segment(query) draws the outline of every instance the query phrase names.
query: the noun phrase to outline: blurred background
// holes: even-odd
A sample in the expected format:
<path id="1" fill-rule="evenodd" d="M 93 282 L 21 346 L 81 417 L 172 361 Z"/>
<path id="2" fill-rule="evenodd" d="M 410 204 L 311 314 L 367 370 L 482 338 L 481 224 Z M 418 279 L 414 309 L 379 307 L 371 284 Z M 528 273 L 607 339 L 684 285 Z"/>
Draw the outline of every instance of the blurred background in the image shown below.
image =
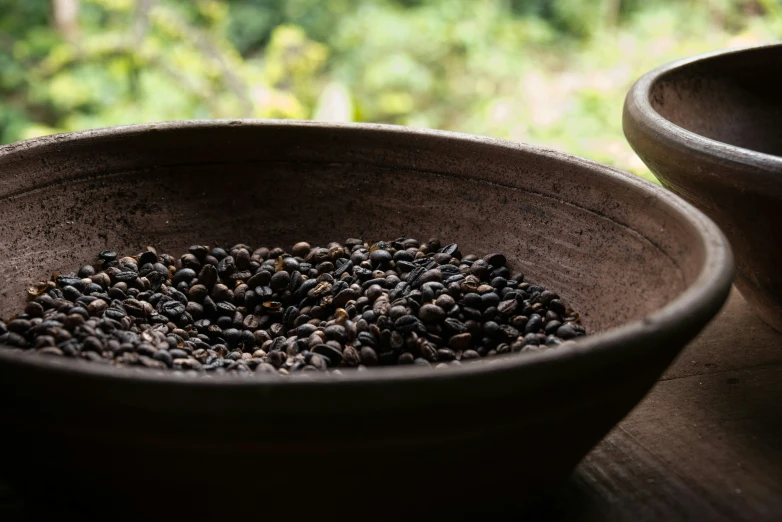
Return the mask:
<path id="1" fill-rule="evenodd" d="M 190 118 L 286 118 L 378 122 L 461 131 L 542 145 L 611 164 L 647 178 L 654 179 L 625 142 L 621 128 L 621 110 L 625 94 L 636 78 L 657 65 L 701 52 L 768 41 L 782 38 L 782 0 L 138 0 L 0 0 L 0 144 L 42 135 L 114 125 Z"/>

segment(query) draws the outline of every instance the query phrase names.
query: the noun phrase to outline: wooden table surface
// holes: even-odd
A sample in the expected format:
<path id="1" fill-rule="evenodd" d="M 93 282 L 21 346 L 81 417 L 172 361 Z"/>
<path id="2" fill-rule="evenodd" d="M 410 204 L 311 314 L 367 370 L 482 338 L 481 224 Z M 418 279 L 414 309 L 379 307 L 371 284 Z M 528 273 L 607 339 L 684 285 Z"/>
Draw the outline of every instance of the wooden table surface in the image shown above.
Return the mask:
<path id="1" fill-rule="evenodd" d="M 526 512 L 503 515 L 506 520 L 585 521 L 782 521 L 782 335 L 768 327 L 755 316 L 735 289 L 724 308 L 703 333 L 688 346 L 645 399 L 590 453 L 561 488 L 542 498 Z M 11 490 L 0 486 L 0 520 L 13 522 L 27 519 L 25 506 Z"/>
<path id="2" fill-rule="evenodd" d="M 528 516 L 508 519 L 582 522 L 605 521 L 782 521 L 782 335 L 764 324 L 753 312 L 735 288 L 722 310 L 702 333 L 682 353 L 644 400 L 588 455 L 561 489 L 542 501 Z"/>

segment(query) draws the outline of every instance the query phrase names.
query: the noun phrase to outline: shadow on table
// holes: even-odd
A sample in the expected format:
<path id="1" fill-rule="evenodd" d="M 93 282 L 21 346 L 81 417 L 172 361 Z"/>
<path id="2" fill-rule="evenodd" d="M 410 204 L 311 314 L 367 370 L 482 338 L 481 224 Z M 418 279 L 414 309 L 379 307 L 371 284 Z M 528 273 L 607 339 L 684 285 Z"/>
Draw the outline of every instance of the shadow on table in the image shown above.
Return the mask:
<path id="1" fill-rule="evenodd" d="M 782 405 L 782 365 L 769 366 L 729 372 L 717 376 L 707 399 L 709 407 L 713 409 L 726 435 L 726 443 L 738 450 L 738 455 L 764 470 L 767 478 L 774 478 L 782 485 Z"/>
<path id="2" fill-rule="evenodd" d="M 557 488 L 518 505 L 509 505 L 492 498 L 490 484 L 480 492 L 486 496 L 486 505 L 479 511 L 471 510 L 456 516 L 450 515 L 437 520 L 447 521 L 518 522 L 610 522 L 610 518 L 606 518 L 606 513 L 600 508 L 598 500 L 587 492 L 580 477 L 580 473 L 578 469 Z"/>

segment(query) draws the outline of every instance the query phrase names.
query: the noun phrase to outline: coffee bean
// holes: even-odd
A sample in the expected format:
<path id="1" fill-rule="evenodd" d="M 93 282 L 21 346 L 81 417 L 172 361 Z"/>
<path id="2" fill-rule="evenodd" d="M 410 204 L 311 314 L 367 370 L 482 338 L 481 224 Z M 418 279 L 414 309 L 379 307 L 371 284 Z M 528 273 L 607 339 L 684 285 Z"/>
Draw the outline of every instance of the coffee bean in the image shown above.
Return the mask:
<path id="1" fill-rule="evenodd" d="M 177 318 L 181 315 L 186 311 L 186 306 L 181 303 L 177 301 L 172 300 L 166 302 L 161 306 L 160 311 L 164 315 L 172 320 Z"/>
<path id="2" fill-rule="evenodd" d="M 456 359 L 456 355 L 454 351 L 448 348 L 441 348 L 437 350 L 437 360 L 442 361 L 452 361 Z"/>
<path id="3" fill-rule="evenodd" d="M 273 290 L 281 290 L 289 286 L 290 280 L 290 274 L 285 271 L 278 271 L 272 276 L 270 281 L 270 285 Z"/>
<path id="4" fill-rule="evenodd" d="M 415 288 L 419 287 L 429 282 L 442 282 L 442 272 L 438 269 L 431 269 L 423 272 L 420 276 L 416 278 L 413 284 Z"/>
<path id="5" fill-rule="evenodd" d="M 344 327 L 340 325 L 333 325 L 326 327 L 324 331 L 328 339 L 332 339 L 340 343 L 344 344 L 347 340 L 347 335 L 346 331 Z"/>
<path id="6" fill-rule="evenodd" d="M 394 329 L 403 334 L 413 333 L 414 332 L 424 334 L 426 331 L 424 324 L 416 317 L 412 315 L 401 315 L 394 323 Z"/>
<path id="7" fill-rule="evenodd" d="M 392 261 L 392 254 L 385 250 L 381 249 L 377 249 L 370 253 L 369 257 L 374 266 L 385 266 Z"/>
<path id="8" fill-rule="evenodd" d="M 434 303 L 442 309 L 446 311 L 450 310 L 456 303 L 454 299 L 451 295 L 447 294 L 441 294 Z"/>
<path id="9" fill-rule="evenodd" d="M 434 304 L 426 304 L 421 307 L 418 314 L 420 319 L 425 323 L 433 323 L 441 321 L 445 318 L 445 311 L 441 307 Z"/>
<path id="10" fill-rule="evenodd" d="M 470 333 L 465 332 L 465 333 L 458 334 L 451 337 L 448 343 L 449 347 L 454 350 L 463 350 L 467 349 L 471 345 L 472 337 Z"/>
<path id="11" fill-rule="evenodd" d="M 544 330 L 546 334 L 551 335 L 551 334 L 555 334 L 560 326 L 562 326 L 562 322 L 555 320 L 551 320 L 546 323 L 545 326 Z"/>
<path id="12" fill-rule="evenodd" d="M 573 324 L 567 323 L 559 327 L 556 331 L 556 336 L 564 340 L 570 340 L 582 335 L 576 328 Z"/>
<path id="13" fill-rule="evenodd" d="M 359 365 L 361 361 L 359 353 L 353 346 L 346 346 L 342 354 L 343 358 L 343 365 L 350 367 L 355 367 Z"/>
<path id="14" fill-rule="evenodd" d="M 295 244 L 292 248 L 291 252 L 293 256 L 304 258 L 310 253 L 311 247 L 309 243 L 305 242 L 300 242 Z"/>
<path id="15" fill-rule="evenodd" d="M 501 302 L 497 305 L 497 309 L 499 313 L 503 316 L 507 317 L 513 315 L 519 305 L 515 299 L 510 299 Z"/>
<path id="16" fill-rule="evenodd" d="M 217 268 L 214 265 L 208 264 L 202 267 L 198 275 L 198 279 L 199 283 L 207 287 L 207 288 L 211 288 L 217 281 L 219 276 Z"/>
<path id="17" fill-rule="evenodd" d="M 490 265 L 496 268 L 505 266 L 506 262 L 506 258 L 503 254 L 499 253 L 492 253 L 484 256 L 483 260 L 487 262 Z"/>
<path id="18" fill-rule="evenodd" d="M 414 357 L 412 353 L 408 352 L 405 352 L 400 355 L 399 356 L 397 360 L 397 364 L 402 365 L 414 364 Z"/>
<path id="19" fill-rule="evenodd" d="M 377 364 L 378 360 L 377 354 L 374 349 L 364 346 L 366 347 L 362 347 L 359 353 L 360 359 L 360 363 L 366 366 L 373 366 Z"/>
<path id="20" fill-rule="evenodd" d="M 491 307 L 498 307 L 500 303 L 500 299 L 498 295 L 492 291 L 489 291 L 481 295 L 481 308 L 484 309 Z"/>
<path id="21" fill-rule="evenodd" d="M 456 257 L 458 259 L 462 257 L 458 249 L 458 245 L 456 243 L 452 243 L 438 250 L 440 253 L 444 253 L 452 257 Z"/>
<path id="22" fill-rule="evenodd" d="M 542 327 L 542 318 L 537 314 L 532 314 L 526 324 L 524 328 L 524 333 L 526 334 L 533 333 L 537 333 Z"/>
<path id="23" fill-rule="evenodd" d="M 42 317 L 44 313 L 44 307 L 40 303 L 33 301 L 26 304 L 24 309 L 24 313 L 32 317 Z"/>
<path id="24" fill-rule="evenodd" d="M 474 261 L 470 267 L 470 273 L 482 279 L 489 275 L 490 270 L 489 265 L 484 259 L 479 259 Z"/>
<path id="25" fill-rule="evenodd" d="M 306 371 L 394 364 L 443 365 L 500 353 L 540 351 L 586 334 L 577 313 L 567 308 L 556 293 L 525 281 L 522 273 L 511 273 L 504 254 L 462 255 L 455 243 L 443 247 L 437 238 L 422 243 L 414 239 L 402 238 L 369 246 L 357 239 L 312 248 L 308 243 L 296 243 L 289 254 L 281 248 L 253 248 L 240 243 L 227 250 L 195 244 L 178 259 L 149 247 L 133 258 L 106 251 L 99 256 L 101 264 L 81 266 L 77 275 L 60 274 L 25 306 L 24 314 L 7 323 L 0 322 L 0 342 L 23 348 L 35 346 L 38 352 L 104 362 L 200 372 L 235 373 L 253 370 L 278 374 Z"/>
<path id="26" fill-rule="evenodd" d="M 339 349 L 327 344 L 319 344 L 311 349 L 312 352 L 325 358 L 329 367 L 337 367 L 343 360 L 343 354 Z"/>
<path id="27" fill-rule="evenodd" d="M 428 361 L 432 362 L 437 360 L 437 350 L 432 344 L 427 341 L 423 341 L 419 347 L 420 354 L 422 358 Z"/>
<path id="28" fill-rule="evenodd" d="M 113 251 L 108 250 L 104 250 L 106 251 L 103 251 L 98 254 L 98 258 L 105 263 L 115 261 L 117 258 L 117 253 Z"/>
<path id="29" fill-rule="evenodd" d="M 344 307 L 349 301 L 357 299 L 362 295 L 359 289 L 353 288 L 346 288 L 337 294 L 334 298 L 332 302 L 332 306 L 339 308 Z"/>
<path id="30" fill-rule="evenodd" d="M 99 316 L 103 314 L 108 308 L 108 303 L 103 300 L 100 299 L 93 301 L 89 304 L 87 308 L 90 315 L 95 316 Z"/>

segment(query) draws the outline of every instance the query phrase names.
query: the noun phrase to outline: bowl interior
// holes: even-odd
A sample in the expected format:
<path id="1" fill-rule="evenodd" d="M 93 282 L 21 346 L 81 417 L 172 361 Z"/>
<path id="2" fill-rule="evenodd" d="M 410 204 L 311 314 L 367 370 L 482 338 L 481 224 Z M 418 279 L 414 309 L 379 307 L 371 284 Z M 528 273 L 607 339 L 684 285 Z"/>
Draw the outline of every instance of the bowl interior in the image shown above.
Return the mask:
<path id="1" fill-rule="evenodd" d="M 692 283 L 703 268 L 705 247 L 699 231 L 670 198 L 657 197 L 648 186 L 598 165 L 556 153 L 496 141 L 386 127 L 340 127 L 311 124 L 215 122 L 141 126 L 50 138 L 0 149 L 0 242 L 5 260 L 0 265 L 0 313 L 4 318 L 21 309 L 27 287 L 57 270 L 68 272 L 95 260 L 96 253 L 109 247 L 131 255 L 149 243 L 172 254 L 183 253 L 191 243 L 229 246 L 235 243 L 289 247 L 299 239 L 322 245 L 352 237 L 375 240 L 404 236 L 458 242 L 463 252 L 486 253 L 497 250 L 507 254 L 512 267 L 561 294 L 580 313 L 589 332 L 597 332 L 641 318 L 665 305 Z"/>
<path id="2" fill-rule="evenodd" d="M 782 58 L 782 45 L 743 50 L 735 53 L 725 53 L 692 61 L 676 67 L 660 76 L 651 87 L 649 95 L 652 107 L 664 118 L 689 131 L 714 140 L 763 153 L 782 156 L 782 97 L 780 89 L 782 82 L 782 69 L 775 66 Z"/>

